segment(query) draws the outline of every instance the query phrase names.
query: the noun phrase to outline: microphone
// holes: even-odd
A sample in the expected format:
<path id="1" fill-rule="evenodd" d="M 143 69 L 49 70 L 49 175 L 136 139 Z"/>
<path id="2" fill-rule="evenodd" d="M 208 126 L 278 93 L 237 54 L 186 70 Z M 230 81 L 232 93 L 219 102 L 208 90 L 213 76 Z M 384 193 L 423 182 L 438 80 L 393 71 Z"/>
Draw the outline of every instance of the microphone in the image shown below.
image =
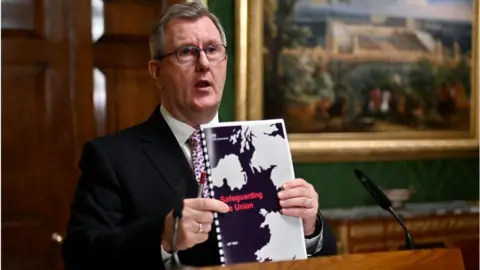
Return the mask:
<path id="1" fill-rule="evenodd" d="M 178 235 L 179 223 L 181 219 L 184 206 L 184 201 L 183 203 L 184 196 L 184 192 L 183 179 L 179 181 L 179 182 L 175 188 L 177 192 L 176 200 L 175 200 L 173 208 L 173 215 L 174 219 L 173 230 L 173 234 L 171 246 L 172 246 L 172 252 L 171 269 L 180 269 L 183 267 L 180 262 L 177 252 L 176 245 Z"/>
<path id="2" fill-rule="evenodd" d="M 392 207 L 391 201 L 384 194 L 365 173 L 355 168 L 354 172 L 357 178 L 363 185 L 373 198 L 378 204 L 381 208 L 389 212 L 396 220 L 402 228 L 405 234 L 405 245 L 407 249 L 411 250 L 415 249 L 414 244 L 413 238 L 411 234 L 407 229 L 404 223 L 395 212 Z"/>

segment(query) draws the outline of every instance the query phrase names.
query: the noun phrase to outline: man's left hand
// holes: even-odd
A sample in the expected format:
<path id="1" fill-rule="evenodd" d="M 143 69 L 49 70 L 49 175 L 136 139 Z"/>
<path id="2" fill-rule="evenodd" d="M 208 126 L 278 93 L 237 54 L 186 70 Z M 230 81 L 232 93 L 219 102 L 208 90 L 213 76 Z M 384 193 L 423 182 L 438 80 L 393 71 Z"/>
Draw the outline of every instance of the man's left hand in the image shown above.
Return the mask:
<path id="1" fill-rule="evenodd" d="M 315 230 L 315 228 L 318 210 L 318 195 L 313 186 L 303 179 L 294 179 L 283 184 L 282 189 L 278 194 L 280 201 L 281 210 L 282 214 L 302 218 L 303 222 L 305 236 L 313 234 Z"/>

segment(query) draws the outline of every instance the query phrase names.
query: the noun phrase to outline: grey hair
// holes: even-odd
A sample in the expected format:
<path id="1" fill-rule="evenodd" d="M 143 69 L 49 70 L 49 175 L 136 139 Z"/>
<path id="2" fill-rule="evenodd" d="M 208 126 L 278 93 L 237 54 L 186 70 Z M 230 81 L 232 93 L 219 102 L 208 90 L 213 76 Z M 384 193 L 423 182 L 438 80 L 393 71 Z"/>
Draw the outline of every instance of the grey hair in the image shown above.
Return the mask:
<path id="1" fill-rule="evenodd" d="M 206 16 L 211 19 L 216 27 L 220 33 L 221 38 L 223 45 L 227 46 L 226 36 L 223 28 L 218 18 L 212 13 L 204 6 L 200 3 L 194 1 L 189 3 L 181 4 L 175 4 L 169 7 L 165 13 L 159 17 L 156 21 L 153 29 L 150 35 L 150 39 L 149 43 L 150 49 L 150 55 L 152 59 L 159 56 L 164 53 L 165 39 L 165 35 L 166 27 L 169 21 L 176 18 L 180 19 L 191 20 L 195 20 Z"/>

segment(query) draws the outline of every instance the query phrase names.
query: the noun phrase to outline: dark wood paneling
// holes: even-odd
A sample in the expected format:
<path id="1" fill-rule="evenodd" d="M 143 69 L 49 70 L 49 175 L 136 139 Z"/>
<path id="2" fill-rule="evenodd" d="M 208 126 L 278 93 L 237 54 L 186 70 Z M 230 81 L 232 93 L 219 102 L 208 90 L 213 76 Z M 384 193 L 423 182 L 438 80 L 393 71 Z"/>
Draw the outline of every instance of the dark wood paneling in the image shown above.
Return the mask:
<path id="1" fill-rule="evenodd" d="M 73 143 L 72 114 L 67 87 L 68 72 L 66 68 L 67 64 L 64 59 L 68 59 L 65 43 L 58 39 L 62 34 L 60 24 L 57 29 L 49 27 L 49 31 L 55 38 L 51 38 L 46 34 L 43 40 L 37 35 L 18 36 L 13 28 L 8 31 L 13 34 L 2 39 L 2 55 L 6 56 L 2 64 L 2 251 L 2 269 L 60 269 L 60 250 L 50 239 L 52 232 L 58 230 L 62 227 L 58 205 L 67 202 L 59 200 L 59 196 L 67 186 L 65 179 L 74 177 L 72 147 Z M 58 0 L 57 7 L 48 11 L 51 19 L 58 19 L 62 6 Z M 26 24 L 16 24 L 21 26 Z"/>
<path id="2" fill-rule="evenodd" d="M 76 177 L 75 158 L 72 150 L 75 143 L 73 124 L 74 108 L 71 104 L 69 43 L 67 1 L 59 0 L 23 1 L 2 1 L 2 175 L 2 269 L 16 270 L 21 269 L 61 269 L 61 255 L 59 246 L 50 240 L 53 232 L 63 230 L 67 213 L 65 209 L 69 203 L 62 194 L 71 189 Z"/>
<path id="3" fill-rule="evenodd" d="M 58 252 L 58 247 L 48 238 L 51 230 L 51 221 L 47 219 L 44 220 L 36 219 L 34 220 L 18 220 L 17 222 L 7 221 L 9 222 L 2 221 L 2 269 L 16 270 L 19 269 L 25 270 L 52 269 L 61 269 Z"/>
<path id="4" fill-rule="evenodd" d="M 7 35 L 26 35 L 42 37 L 44 27 L 42 6 L 44 6 L 43 0 L 3 0 L 1 6 L 1 16 L 2 36 Z"/>
<path id="5" fill-rule="evenodd" d="M 144 36 L 149 34 L 152 28 L 158 12 L 162 9 L 161 5 L 155 1 L 146 2 L 138 1 L 134 2 L 130 1 L 105 1 L 104 7 L 105 29 L 105 36 Z"/>
<path id="6" fill-rule="evenodd" d="M 128 127 L 146 120 L 150 115 L 155 107 L 158 103 L 157 94 L 156 90 L 148 73 L 145 69 L 128 69 L 119 68 L 115 69 L 108 69 L 104 71 L 106 79 L 108 97 L 110 97 L 108 104 L 108 130 L 115 130 L 119 127 Z"/>
<path id="7" fill-rule="evenodd" d="M 44 67 L 6 66 L 2 70 L 2 109 L 4 113 L 2 117 L 2 175 L 7 177 L 2 177 L 2 219 L 7 222 L 27 218 L 35 215 L 41 218 L 48 218 L 51 214 L 50 192 L 38 192 L 46 184 L 45 180 L 50 178 L 49 170 L 43 170 L 53 165 L 50 156 L 43 156 L 51 146 L 52 127 L 49 94 L 45 88 L 45 71 Z M 19 123 L 29 123 L 28 125 Z"/>
<path id="8" fill-rule="evenodd" d="M 95 101 L 97 135 L 101 135 L 134 125 L 143 121 L 148 117 L 159 102 L 155 84 L 148 74 L 149 49 L 148 44 L 149 36 L 156 17 L 163 7 L 161 1 L 137 2 L 126 0 L 113 1 L 104 1 L 103 13 L 104 31 L 101 37 L 93 46 L 94 67 L 99 68 L 104 79 L 98 82 L 94 82 L 95 87 L 94 92 L 105 98 Z M 105 80 L 105 85 L 101 84 Z M 101 94 L 102 90 L 106 93 Z"/>
<path id="9" fill-rule="evenodd" d="M 46 41 L 38 39 L 39 40 L 25 39 L 10 39 L 7 37 L 2 37 L 2 64 L 9 65 L 14 64 L 25 65 L 45 64 L 50 56 L 49 44 Z"/>
<path id="10" fill-rule="evenodd" d="M 50 270 L 63 269 L 60 246 L 51 239 L 53 233 L 65 234 L 70 204 L 79 173 L 77 166 L 83 145 L 88 140 L 144 121 L 158 102 L 155 85 L 148 74 L 147 64 L 149 59 L 148 35 L 158 12 L 176 0 L 137 1 L 131 0 L 104 1 L 103 9 L 96 10 L 97 22 L 104 26 L 100 39 L 92 41 L 92 0 L 2 0 L 2 180 L 2 269 L 17 270 L 21 269 Z"/>
<path id="11" fill-rule="evenodd" d="M 95 66 L 104 69 L 110 68 L 131 69 L 142 69 L 147 71 L 147 63 L 149 58 L 148 39 L 146 36 L 142 41 L 135 40 L 131 40 L 128 38 L 116 40 L 102 39 L 99 43 L 94 45 L 94 56 Z"/>

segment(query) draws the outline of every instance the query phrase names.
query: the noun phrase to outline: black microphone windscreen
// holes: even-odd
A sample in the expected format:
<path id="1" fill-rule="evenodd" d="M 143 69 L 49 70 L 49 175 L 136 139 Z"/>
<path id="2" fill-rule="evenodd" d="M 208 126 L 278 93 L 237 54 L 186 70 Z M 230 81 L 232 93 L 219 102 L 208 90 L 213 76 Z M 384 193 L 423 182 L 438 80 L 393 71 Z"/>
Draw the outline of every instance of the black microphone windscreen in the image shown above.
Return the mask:
<path id="1" fill-rule="evenodd" d="M 354 172 L 359 181 L 360 181 L 371 195 L 375 201 L 379 204 L 380 207 L 386 210 L 388 210 L 392 206 L 391 202 L 385 195 L 373 182 L 373 181 L 368 178 L 368 176 L 361 171 L 355 168 Z"/>
<path id="2" fill-rule="evenodd" d="M 405 247 L 411 250 L 415 248 L 415 246 L 412 235 L 407 229 L 404 223 L 400 218 L 395 212 L 392 207 L 392 203 L 385 195 L 375 184 L 372 180 L 370 180 L 366 174 L 359 170 L 355 168 L 354 172 L 359 181 L 362 183 L 365 188 L 379 205 L 380 207 L 389 212 L 394 216 L 397 221 L 401 226 L 405 233 Z"/>

